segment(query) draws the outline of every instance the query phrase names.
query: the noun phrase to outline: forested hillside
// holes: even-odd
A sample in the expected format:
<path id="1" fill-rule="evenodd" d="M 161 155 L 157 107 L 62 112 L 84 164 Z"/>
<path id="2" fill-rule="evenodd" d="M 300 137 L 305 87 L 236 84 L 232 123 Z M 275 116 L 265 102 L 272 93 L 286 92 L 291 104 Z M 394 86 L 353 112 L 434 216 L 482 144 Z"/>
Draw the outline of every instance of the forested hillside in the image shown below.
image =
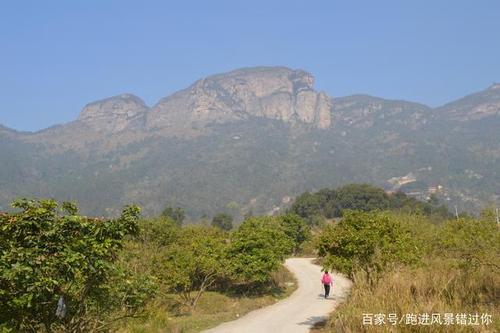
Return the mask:
<path id="1" fill-rule="evenodd" d="M 450 207 L 457 206 L 460 211 L 478 211 L 487 204 L 498 203 L 500 183 L 499 169 L 500 85 L 493 85 L 488 89 L 435 109 L 417 103 L 387 100 L 364 95 L 334 98 L 314 90 L 314 78 L 310 73 L 281 67 L 260 67 L 239 70 L 202 79 L 186 89 L 163 99 L 151 108 L 136 96 L 124 94 L 91 103 L 85 107 L 76 121 L 34 133 L 26 133 L 0 128 L 0 210 L 8 210 L 10 201 L 19 196 L 38 196 L 78 201 L 83 212 L 95 215 L 114 215 L 126 203 L 133 202 L 143 206 L 145 214 L 158 214 L 165 205 L 184 206 L 190 219 L 225 211 L 239 219 L 247 213 L 268 213 L 286 209 L 292 198 L 300 193 L 354 182 L 375 184 L 389 191 L 401 190 L 420 200 L 427 200 L 432 193 Z"/>

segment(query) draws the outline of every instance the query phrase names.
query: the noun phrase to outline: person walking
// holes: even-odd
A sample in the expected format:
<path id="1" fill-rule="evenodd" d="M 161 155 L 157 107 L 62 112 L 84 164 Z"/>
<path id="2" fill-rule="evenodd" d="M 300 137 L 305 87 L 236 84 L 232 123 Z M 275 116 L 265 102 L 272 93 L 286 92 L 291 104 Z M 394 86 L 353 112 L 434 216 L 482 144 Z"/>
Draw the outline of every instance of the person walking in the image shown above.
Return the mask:
<path id="1" fill-rule="evenodd" d="M 333 286 L 332 278 L 331 277 L 328 272 L 326 269 L 321 279 L 321 281 L 324 287 L 325 293 L 324 297 L 326 298 L 324 299 L 328 298 L 330 290 L 330 287 Z"/>

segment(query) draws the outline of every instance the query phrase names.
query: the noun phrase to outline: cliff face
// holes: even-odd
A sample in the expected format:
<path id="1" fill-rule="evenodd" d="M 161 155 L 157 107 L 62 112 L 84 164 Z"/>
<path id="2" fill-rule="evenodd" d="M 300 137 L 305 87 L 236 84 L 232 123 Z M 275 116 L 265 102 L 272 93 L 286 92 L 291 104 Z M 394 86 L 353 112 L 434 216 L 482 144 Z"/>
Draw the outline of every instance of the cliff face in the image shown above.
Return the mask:
<path id="1" fill-rule="evenodd" d="M 85 106 L 79 116 L 78 121 L 86 125 L 96 131 L 100 131 L 110 133 L 116 133 L 128 129 L 135 129 L 142 128 L 144 124 L 146 114 L 149 109 L 141 99 L 136 96 L 129 94 L 123 94 L 91 103 Z"/>
<path id="2" fill-rule="evenodd" d="M 330 110 L 332 105 L 329 98 L 326 94 L 316 92 L 313 87 L 314 79 L 311 74 L 303 71 L 279 67 L 265 67 L 239 70 L 224 74 L 207 77 L 196 82 L 190 87 L 173 95 L 163 99 L 149 112 L 146 123 L 148 128 L 165 128 L 179 126 L 186 128 L 195 127 L 202 127 L 211 123 L 221 123 L 256 117 L 261 117 L 280 120 L 293 123 L 300 122 L 313 125 L 318 128 L 328 128 L 331 124 Z"/>
<path id="3" fill-rule="evenodd" d="M 91 103 L 85 106 L 77 120 L 71 123 L 57 126 L 35 133 L 21 133 L 0 127 L 0 134 L 29 138 L 29 140 L 48 140 L 53 144 L 61 143 L 66 146 L 70 146 L 76 135 L 86 137 L 90 141 L 110 134 L 128 137 L 133 133 L 141 138 L 155 133 L 164 136 L 192 137 L 193 133 L 203 133 L 203 129 L 211 125 L 229 123 L 257 118 L 278 120 L 290 124 L 307 124 L 310 128 L 335 130 L 340 128 L 349 129 L 366 129 L 378 127 L 403 128 L 414 130 L 424 128 L 433 123 L 456 122 L 463 123 L 485 119 L 491 117 L 497 118 L 500 114 L 500 84 L 494 84 L 487 89 L 434 109 L 421 104 L 402 101 L 393 101 L 365 95 L 357 95 L 332 99 L 323 92 L 317 92 L 314 88 L 314 76 L 302 70 L 295 70 L 284 67 L 257 67 L 237 70 L 200 79 L 187 88 L 160 100 L 157 104 L 150 108 L 138 97 L 131 94 L 123 94 Z"/>

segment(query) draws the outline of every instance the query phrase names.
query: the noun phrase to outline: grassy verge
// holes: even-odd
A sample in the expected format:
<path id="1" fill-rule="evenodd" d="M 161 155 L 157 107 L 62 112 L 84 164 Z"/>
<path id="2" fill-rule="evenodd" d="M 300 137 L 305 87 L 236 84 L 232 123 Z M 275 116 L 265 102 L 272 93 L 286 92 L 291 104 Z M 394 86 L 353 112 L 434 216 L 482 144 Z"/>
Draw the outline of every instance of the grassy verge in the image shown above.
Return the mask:
<path id="1" fill-rule="evenodd" d="M 412 242 L 405 238 L 404 242 L 398 240 L 387 243 L 378 244 L 373 253 L 396 246 L 401 246 L 399 254 L 418 249 L 418 260 L 413 262 L 394 262 L 381 268 L 370 270 L 370 275 L 366 274 L 367 268 L 357 267 L 351 271 L 353 286 L 348 300 L 339 306 L 326 323 L 315 328 L 314 333 L 337 332 L 353 333 L 364 332 L 500 332 L 500 269 L 498 262 L 500 251 L 500 231 L 491 212 L 486 211 L 476 218 L 466 218 L 446 221 L 436 224 L 424 216 L 399 214 L 389 217 L 400 222 L 401 230 L 409 230 Z M 344 247 L 355 247 L 359 245 L 359 238 L 344 237 Z M 334 229 L 329 236 L 333 239 L 348 227 Z M 378 225 L 375 218 L 371 224 L 366 224 L 370 231 Z M 352 224 L 366 222 L 353 219 Z M 365 243 L 371 233 L 365 233 Z M 380 263 L 377 256 L 374 263 Z M 412 247 L 406 246 L 413 243 Z"/>
<path id="2" fill-rule="evenodd" d="M 199 332 L 224 322 L 234 320 L 253 310 L 273 304 L 280 300 L 289 296 L 297 287 L 296 282 L 291 272 L 284 268 L 273 274 L 274 286 L 267 294 L 247 295 L 223 294 L 216 292 L 206 292 L 201 298 L 194 312 L 190 313 L 178 303 L 175 295 L 170 294 L 159 296 L 149 304 L 144 317 L 131 319 L 121 323 L 119 327 L 114 327 L 117 332 L 154 333 L 172 332 L 179 333 Z"/>
<path id="3" fill-rule="evenodd" d="M 464 332 L 500 332 L 500 275 L 496 272 L 483 268 L 465 273 L 448 262 L 438 259 L 431 259 L 422 267 L 402 267 L 382 274 L 374 285 L 369 285 L 362 274 L 357 274 L 354 278 L 354 283 L 350 298 L 347 302 L 339 306 L 327 323 L 313 330 L 314 333 L 337 332 Z M 399 323 L 394 327 L 387 322 L 382 326 L 368 325 L 363 325 L 363 313 L 368 314 L 383 314 L 396 313 L 400 319 L 403 314 L 440 313 L 442 318 L 445 313 L 464 314 L 486 313 L 492 315 L 493 322 L 489 325 L 482 325 L 479 318 L 479 326 L 453 324 L 451 326 L 435 324 L 431 326 L 405 324 L 405 322 Z"/>

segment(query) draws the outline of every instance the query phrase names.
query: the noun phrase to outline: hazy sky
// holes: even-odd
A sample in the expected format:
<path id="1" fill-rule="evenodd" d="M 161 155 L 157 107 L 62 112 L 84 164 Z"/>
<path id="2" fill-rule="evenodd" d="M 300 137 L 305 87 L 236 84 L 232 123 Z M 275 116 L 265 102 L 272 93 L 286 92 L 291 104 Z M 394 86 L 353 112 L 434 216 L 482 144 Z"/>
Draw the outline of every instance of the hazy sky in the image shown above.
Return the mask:
<path id="1" fill-rule="evenodd" d="M 36 130 L 75 119 L 85 103 L 124 92 L 134 93 L 153 105 L 158 99 L 187 86 L 198 78 L 236 68 L 260 65 L 281 65 L 308 70 L 316 77 L 316 88 L 335 96 L 363 93 L 389 98 L 412 100 L 436 106 L 475 91 L 482 90 L 495 81 L 500 81 L 500 1 L 396 0 L 337 1 L 329 0 L 275 1 L 271 0 L 127 1 L 88 0 L 84 1 L 1 1 L 0 8 L 0 124 L 20 130 Z"/>

